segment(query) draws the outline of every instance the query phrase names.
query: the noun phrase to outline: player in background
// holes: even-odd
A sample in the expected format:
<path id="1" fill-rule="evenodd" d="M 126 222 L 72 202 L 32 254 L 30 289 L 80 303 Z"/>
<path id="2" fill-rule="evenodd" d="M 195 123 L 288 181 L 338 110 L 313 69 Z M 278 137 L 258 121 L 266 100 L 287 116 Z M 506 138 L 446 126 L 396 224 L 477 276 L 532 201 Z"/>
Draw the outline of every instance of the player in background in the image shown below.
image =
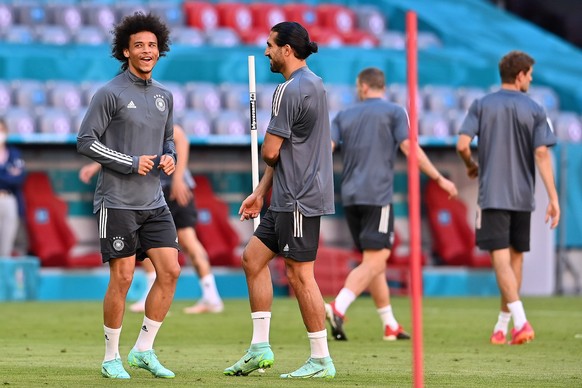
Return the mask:
<path id="1" fill-rule="evenodd" d="M 461 127 L 456 150 L 466 166 L 468 176 L 479 180 L 478 208 L 476 220 L 476 243 L 481 250 L 489 250 L 501 295 L 501 310 L 490 340 L 492 344 L 506 344 L 509 321 L 513 318 L 513 327 L 510 344 L 523 344 L 534 339 L 535 333 L 527 319 L 519 293 L 522 281 L 523 253 L 530 250 L 530 225 L 531 213 L 535 207 L 534 192 L 535 168 L 536 164 L 549 198 L 545 219 L 553 229 L 559 224 L 560 210 L 551 163 L 551 155 L 548 148 L 556 143 L 556 138 L 550 127 L 544 109 L 526 95 L 532 79 L 534 60 L 524 52 L 512 51 L 503 57 L 498 64 L 501 78 L 501 89 L 476 100 L 472 103 Z M 470 146 L 472 139 L 478 136 L 478 163 L 473 159 Z"/>
<path id="2" fill-rule="evenodd" d="M 356 246 L 363 254 L 362 262 L 350 272 L 334 301 L 326 305 L 326 315 L 331 327 L 333 339 L 348 340 L 343 328 L 345 315 L 351 303 L 365 290 L 369 289 L 382 322 L 385 340 L 401 340 L 410 338 L 394 317 L 385 273 L 386 263 L 389 259 L 394 238 L 394 217 L 392 206 L 395 156 L 399 148 L 408 157 L 410 146 L 408 138 L 409 120 L 405 109 L 386 100 L 385 75 L 379 68 L 366 68 L 359 73 L 356 80 L 357 94 L 360 102 L 339 112 L 332 122 L 332 148 L 338 147 L 343 156 L 343 169 L 341 191 L 342 200 L 349 228 Z M 457 196 L 457 187 L 437 170 L 420 147 L 418 147 L 419 168 L 452 197 Z"/>
<path id="3" fill-rule="evenodd" d="M 162 173 L 161 178 L 162 186 L 167 203 L 177 228 L 178 242 L 182 250 L 186 253 L 198 275 L 202 294 L 201 298 L 195 305 L 183 309 L 186 314 L 219 313 L 223 311 L 224 305 L 218 291 L 206 251 L 198 239 L 194 227 L 197 220 L 197 214 L 192 190 L 195 184 L 191 174 L 188 170 L 189 142 L 183 130 L 179 125 L 174 124 L 174 140 L 177 154 L 176 171 L 170 177 Z M 140 299 L 128 307 L 130 311 L 138 313 L 145 311 L 145 303 L 148 294 L 156 278 L 155 268 L 149 259 L 144 259 L 142 267 L 146 273 L 146 287 Z M 80 171 L 79 178 L 85 183 L 89 183 L 93 176 L 99 172 L 101 165 L 95 162 L 84 166 Z"/>

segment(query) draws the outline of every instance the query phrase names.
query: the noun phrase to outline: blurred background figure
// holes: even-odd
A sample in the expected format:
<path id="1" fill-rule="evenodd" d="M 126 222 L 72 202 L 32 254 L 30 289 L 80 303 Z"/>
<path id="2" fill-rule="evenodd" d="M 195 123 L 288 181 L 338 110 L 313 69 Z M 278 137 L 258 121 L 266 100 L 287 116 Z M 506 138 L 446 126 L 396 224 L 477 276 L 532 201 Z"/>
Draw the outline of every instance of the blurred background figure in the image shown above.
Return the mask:
<path id="1" fill-rule="evenodd" d="M 0 118 L 0 257 L 10 256 L 12 255 L 20 223 L 20 217 L 24 214 L 23 209 L 22 188 L 25 178 L 24 162 L 18 149 L 7 145 L 8 129 L 5 121 Z"/>

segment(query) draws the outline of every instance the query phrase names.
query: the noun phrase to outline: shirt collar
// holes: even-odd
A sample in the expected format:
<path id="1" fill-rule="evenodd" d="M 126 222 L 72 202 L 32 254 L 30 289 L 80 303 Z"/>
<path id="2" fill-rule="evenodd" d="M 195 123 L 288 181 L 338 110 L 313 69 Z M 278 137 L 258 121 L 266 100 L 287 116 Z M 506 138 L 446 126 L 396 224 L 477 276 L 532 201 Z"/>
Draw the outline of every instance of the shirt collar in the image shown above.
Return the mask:
<path id="1" fill-rule="evenodd" d="M 152 78 L 150 78 L 147 80 L 145 80 L 139 77 L 134 74 L 128 69 L 127 68 L 126 73 L 130 79 L 134 84 L 138 84 L 142 85 L 147 86 L 152 84 Z"/>

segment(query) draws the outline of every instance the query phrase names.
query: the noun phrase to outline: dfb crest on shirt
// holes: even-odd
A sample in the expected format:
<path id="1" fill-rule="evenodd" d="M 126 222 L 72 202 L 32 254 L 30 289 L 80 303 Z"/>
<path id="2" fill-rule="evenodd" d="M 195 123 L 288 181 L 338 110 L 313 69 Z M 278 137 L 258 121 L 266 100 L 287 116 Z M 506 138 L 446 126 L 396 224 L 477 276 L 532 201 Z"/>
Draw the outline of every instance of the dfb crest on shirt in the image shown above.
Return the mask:
<path id="1" fill-rule="evenodd" d="M 158 94 L 154 96 L 155 101 L 155 105 L 157 109 L 161 112 L 164 112 L 166 109 L 166 103 L 163 96 Z"/>

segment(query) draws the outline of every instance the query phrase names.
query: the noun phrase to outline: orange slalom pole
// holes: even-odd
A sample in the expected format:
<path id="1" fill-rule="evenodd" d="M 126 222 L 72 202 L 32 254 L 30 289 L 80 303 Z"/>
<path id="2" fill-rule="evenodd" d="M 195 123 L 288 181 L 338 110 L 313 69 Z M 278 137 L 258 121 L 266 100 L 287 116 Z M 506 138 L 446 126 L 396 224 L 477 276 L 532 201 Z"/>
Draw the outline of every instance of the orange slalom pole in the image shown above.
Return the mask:
<path id="1" fill-rule="evenodd" d="M 419 388 L 424 386 L 423 359 L 422 295 L 421 257 L 420 198 L 419 168 L 418 161 L 418 131 L 417 92 L 418 81 L 417 66 L 417 14 L 409 10 L 406 15 L 406 39 L 408 98 L 410 126 L 409 136 L 410 148 L 408 159 L 408 199 L 411 261 L 410 259 L 410 273 L 412 308 L 412 318 L 413 366 L 413 379 L 414 387 Z"/>

